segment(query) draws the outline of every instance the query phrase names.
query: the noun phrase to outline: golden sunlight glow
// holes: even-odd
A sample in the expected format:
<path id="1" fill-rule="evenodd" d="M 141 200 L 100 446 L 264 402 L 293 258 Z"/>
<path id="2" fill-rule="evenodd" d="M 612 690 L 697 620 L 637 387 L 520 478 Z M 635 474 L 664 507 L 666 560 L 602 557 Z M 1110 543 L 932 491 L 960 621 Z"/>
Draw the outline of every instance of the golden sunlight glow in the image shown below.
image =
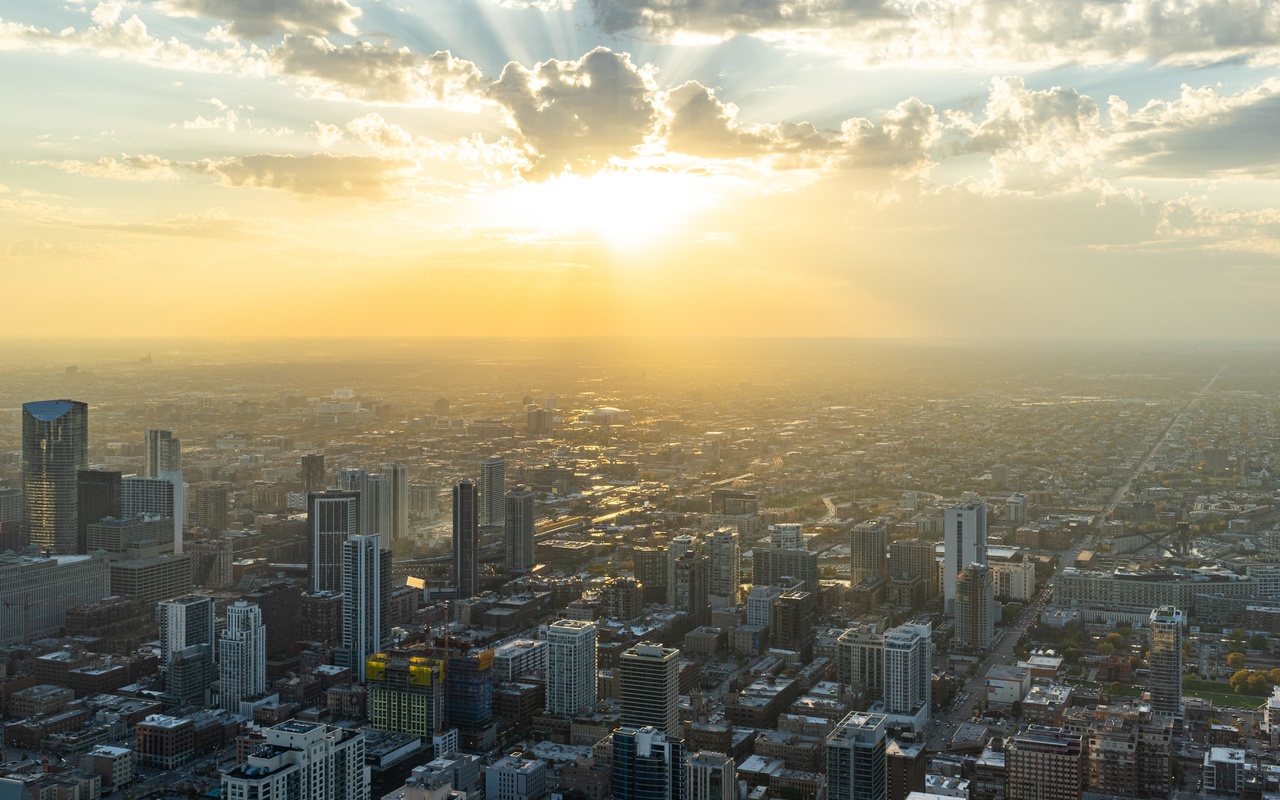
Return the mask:
<path id="1" fill-rule="evenodd" d="M 660 170 L 613 170 L 590 176 L 563 175 L 541 183 L 526 183 L 503 190 L 490 207 L 500 223 L 527 230 L 535 237 L 547 239 L 590 239 L 619 250 L 631 250 L 665 242 L 687 227 L 698 212 L 711 206 L 720 192 L 714 180 L 706 176 Z"/>

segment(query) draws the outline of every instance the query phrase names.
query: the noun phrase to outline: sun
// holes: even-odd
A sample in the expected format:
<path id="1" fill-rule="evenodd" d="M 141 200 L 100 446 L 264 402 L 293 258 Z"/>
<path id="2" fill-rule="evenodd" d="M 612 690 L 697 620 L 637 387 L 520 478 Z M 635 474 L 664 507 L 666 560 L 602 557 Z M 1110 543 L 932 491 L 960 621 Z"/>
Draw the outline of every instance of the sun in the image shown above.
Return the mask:
<path id="1" fill-rule="evenodd" d="M 505 224 L 551 239 L 593 240 L 620 251 L 632 251 L 669 241 L 692 226 L 699 212 L 713 205 L 718 192 L 711 179 L 703 175 L 659 169 L 633 169 L 619 168 L 589 176 L 561 175 L 539 183 L 530 183 L 509 187 L 496 198 L 492 208 Z"/>

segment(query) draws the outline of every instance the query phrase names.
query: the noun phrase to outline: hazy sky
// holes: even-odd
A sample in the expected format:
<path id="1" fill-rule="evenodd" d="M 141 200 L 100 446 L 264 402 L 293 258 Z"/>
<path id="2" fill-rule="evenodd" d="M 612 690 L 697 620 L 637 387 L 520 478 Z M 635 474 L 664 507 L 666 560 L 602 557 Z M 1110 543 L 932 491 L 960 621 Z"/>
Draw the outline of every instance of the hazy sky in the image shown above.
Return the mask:
<path id="1" fill-rule="evenodd" d="M 720 335 L 1277 337 L 1280 326 L 1280 6 L 1272 0 L 155 0 L 136 2 L 0 0 L 0 282 L 0 335 L 374 335 L 713 334 Z"/>

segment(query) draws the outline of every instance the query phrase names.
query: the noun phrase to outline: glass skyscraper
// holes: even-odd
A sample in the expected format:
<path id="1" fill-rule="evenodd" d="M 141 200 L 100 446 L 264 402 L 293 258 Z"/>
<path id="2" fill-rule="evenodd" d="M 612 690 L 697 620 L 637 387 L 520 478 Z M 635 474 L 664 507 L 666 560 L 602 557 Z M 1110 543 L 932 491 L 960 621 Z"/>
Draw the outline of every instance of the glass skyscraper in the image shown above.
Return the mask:
<path id="1" fill-rule="evenodd" d="M 88 408 L 86 403 L 69 400 L 50 400 L 23 404 L 23 489 L 31 543 L 38 545 L 44 551 L 55 554 L 75 554 L 78 548 L 77 511 L 77 472 L 87 468 Z"/>

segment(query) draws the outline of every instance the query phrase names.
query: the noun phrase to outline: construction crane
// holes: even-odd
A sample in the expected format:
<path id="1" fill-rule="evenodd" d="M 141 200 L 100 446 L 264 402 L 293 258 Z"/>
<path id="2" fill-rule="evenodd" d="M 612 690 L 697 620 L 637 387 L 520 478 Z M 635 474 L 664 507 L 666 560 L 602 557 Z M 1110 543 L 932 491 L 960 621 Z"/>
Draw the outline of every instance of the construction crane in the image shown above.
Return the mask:
<path id="1" fill-rule="evenodd" d="M 23 611 L 22 645 L 26 646 L 30 644 L 29 637 L 29 617 L 31 606 L 45 606 L 58 605 L 57 601 L 49 600 L 45 600 L 31 601 L 29 592 L 24 598 L 22 602 L 15 602 L 7 601 L 3 603 L 4 607 L 9 608 L 21 607 Z"/>

